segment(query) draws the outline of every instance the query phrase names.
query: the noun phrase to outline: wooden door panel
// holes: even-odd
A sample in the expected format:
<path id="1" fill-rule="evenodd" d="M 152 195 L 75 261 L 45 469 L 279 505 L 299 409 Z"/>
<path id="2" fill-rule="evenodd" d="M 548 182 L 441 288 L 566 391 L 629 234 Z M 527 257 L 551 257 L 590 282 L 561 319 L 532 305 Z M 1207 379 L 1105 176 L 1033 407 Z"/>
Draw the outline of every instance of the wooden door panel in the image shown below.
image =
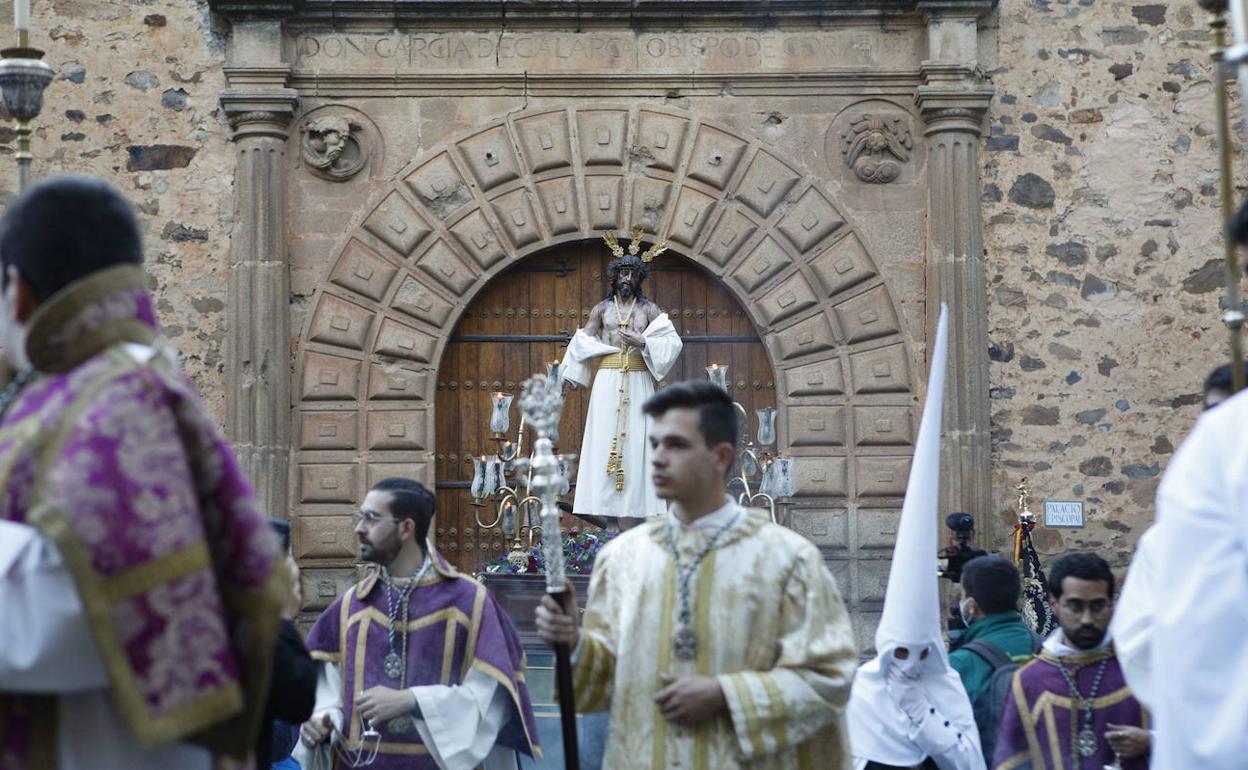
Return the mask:
<path id="1" fill-rule="evenodd" d="M 611 255 L 600 242 L 585 242 L 559 247 L 524 261 L 487 285 L 462 317 L 439 365 L 437 389 L 436 467 L 438 510 L 435 533 L 441 552 L 461 570 L 478 572 L 487 559 L 507 553 L 511 543 L 497 530 L 480 528 L 477 517 L 490 524 L 495 516 L 491 500 L 484 509 L 471 505 L 472 456 L 496 454 L 499 445 L 489 438 L 490 393 L 500 388 L 519 396 L 519 383 L 535 372 L 544 371 L 546 362 L 563 358 L 567 336 L 583 325 L 591 308 L 606 295 L 606 267 Z M 705 367 L 712 362 L 730 366 L 732 396 L 752 415 L 756 409 L 775 404 L 774 376 L 766 352 L 743 308 L 719 281 L 681 257 L 668 253 L 657 258 L 644 290 L 669 315 L 685 342 L 682 354 L 664 382 L 706 378 Z M 589 389 L 567 390 L 557 450 L 579 454 Z M 518 407 L 513 407 L 508 440 L 514 440 L 520 416 Z M 580 520 L 565 514 L 563 528 L 585 528 Z M 532 432 L 525 436 L 526 450 L 532 440 Z"/>

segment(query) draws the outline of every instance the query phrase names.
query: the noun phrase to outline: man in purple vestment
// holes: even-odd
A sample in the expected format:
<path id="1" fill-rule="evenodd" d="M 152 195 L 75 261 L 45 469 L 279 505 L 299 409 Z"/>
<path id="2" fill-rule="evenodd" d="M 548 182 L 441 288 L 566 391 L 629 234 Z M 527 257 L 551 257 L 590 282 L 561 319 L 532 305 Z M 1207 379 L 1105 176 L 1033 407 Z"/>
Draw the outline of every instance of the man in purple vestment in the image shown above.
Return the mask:
<path id="1" fill-rule="evenodd" d="M 39 182 L 9 206 L 0 230 L 3 300 L 0 322 L 5 361 L 17 374 L 0 395 L 0 767 L 4 770 L 210 770 L 214 753 L 246 758 L 258 734 L 281 606 L 289 580 L 274 538 L 236 461 L 161 337 L 142 262 L 140 232 L 122 195 L 95 179 L 63 176 Z"/>
<path id="2" fill-rule="evenodd" d="M 512 622 L 482 584 L 455 571 L 426 540 L 435 509 L 434 495 L 416 481 L 394 478 L 381 481 L 369 491 L 355 519 L 361 559 L 375 565 L 365 579 L 337 598 L 315 623 L 308 636 L 308 649 L 321 666 L 314 715 L 301 729 L 301 745 L 293 755 L 305 770 L 369 765 L 379 770 L 404 768 L 454 770 L 518 768 L 517 752 L 540 756 L 533 713 L 523 675 L 524 655 Z"/>
<path id="3" fill-rule="evenodd" d="M 1108 632 L 1113 610 L 1115 578 L 1106 561 L 1091 553 L 1069 553 L 1054 561 L 1049 571 L 1050 601 L 1060 625 L 1045 642 L 1039 656 L 1016 672 L 1000 724 L 993 767 L 997 770 L 1100 770 L 1117 766 L 1124 770 L 1147 770 L 1150 747 L 1149 715 L 1128 689 Z"/>

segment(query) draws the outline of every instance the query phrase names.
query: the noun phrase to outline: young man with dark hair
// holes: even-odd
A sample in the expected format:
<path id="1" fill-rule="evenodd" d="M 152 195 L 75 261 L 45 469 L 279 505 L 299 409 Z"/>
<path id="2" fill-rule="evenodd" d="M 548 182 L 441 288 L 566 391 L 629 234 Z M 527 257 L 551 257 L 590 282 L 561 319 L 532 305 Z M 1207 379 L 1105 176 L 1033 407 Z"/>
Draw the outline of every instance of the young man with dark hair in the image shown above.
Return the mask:
<path id="1" fill-rule="evenodd" d="M 959 675 L 970 700 L 979 731 L 981 748 L 987 762 L 991 762 L 1008 678 L 1016 666 L 1015 659 L 1032 655 L 1036 650 L 1037 637 L 1024 623 L 1017 607 L 1022 587 L 1020 576 L 1014 563 L 998 554 L 976 557 L 965 564 L 961 573 L 959 610 L 966 629 L 950 646 L 949 663 Z"/>
<path id="2" fill-rule="evenodd" d="M 293 755 L 303 768 L 332 766 L 334 753 L 359 761 L 373 754 L 375 770 L 399 769 L 453 770 L 517 768 L 517 752 L 533 756 L 537 751 L 534 716 L 523 676 L 524 658 L 513 623 L 480 583 L 454 570 L 426 539 L 435 511 L 435 496 L 418 481 L 389 477 L 370 489 L 355 517 L 361 560 L 373 565 L 365 579 L 337 598 L 315 623 L 307 640 L 313 658 L 321 663 L 314 714 L 301 728 L 301 744 Z"/>
<path id="3" fill-rule="evenodd" d="M 994 769 L 1099 770 L 1117 761 L 1124 770 L 1147 769 L 1151 743 L 1147 713 L 1128 690 L 1108 632 L 1114 605 L 1115 577 L 1106 561 L 1093 553 L 1075 552 L 1058 557 L 1049 568 L 1050 603 L 1060 626 L 1045 642 L 1039 656 L 1015 673 L 1012 698 L 1007 700 L 997 741 Z"/>
<path id="4" fill-rule="evenodd" d="M 564 614 L 548 596 L 537 611 L 537 629 L 544 641 L 574 646 L 577 707 L 584 711 L 611 711 L 610 727 L 603 767 L 607 770 L 665 770 L 676 767 L 796 769 L 800 767 L 849 768 L 850 758 L 844 712 L 857 659 L 845 604 L 816 546 L 770 519 L 764 512 L 742 508 L 725 494 L 725 484 L 736 457 L 737 422 L 731 400 L 723 389 L 707 381 L 690 381 L 659 390 L 648 402 L 651 477 L 660 497 L 670 503 L 669 513 L 624 533 L 603 548 L 595 563 L 583 624 Z"/>
<path id="5" fill-rule="evenodd" d="M 261 727 L 280 608 L 288 593 L 284 559 L 237 461 L 162 337 L 142 260 L 138 225 L 124 197 L 103 182 L 85 177 L 54 177 L 39 181 L 9 205 L 0 224 L 0 334 L 5 362 L 16 376 L 0 394 L 0 579 L 0 764 L 7 769 L 208 770 L 216 753 L 247 759 Z"/>
<path id="6" fill-rule="evenodd" d="M 972 559 L 964 566 L 960 582 L 961 596 L 958 608 L 967 629 L 952 643 L 949 658 L 951 666 L 958 672 L 972 704 L 982 695 L 995 668 L 979 650 L 979 644 L 992 645 L 1009 657 L 1031 655 L 1035 650 L 1034 635 L 1023 622 L 1017 607 L 1022 588 L 1018 570 L 1009 559 L 993 554 Z"/>

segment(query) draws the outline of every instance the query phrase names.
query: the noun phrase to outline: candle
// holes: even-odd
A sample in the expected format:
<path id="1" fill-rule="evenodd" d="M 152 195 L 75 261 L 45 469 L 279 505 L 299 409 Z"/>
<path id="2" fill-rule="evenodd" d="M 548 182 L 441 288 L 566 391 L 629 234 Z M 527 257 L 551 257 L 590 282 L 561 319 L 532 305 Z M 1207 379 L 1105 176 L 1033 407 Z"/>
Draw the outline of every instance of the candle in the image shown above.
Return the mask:
<path id="1" fill-rule="evenodd" d="M 28 31 L 30 28 L 30 0 L 14 0 L 14 10 L 15 28 L 19 31 Z"/>

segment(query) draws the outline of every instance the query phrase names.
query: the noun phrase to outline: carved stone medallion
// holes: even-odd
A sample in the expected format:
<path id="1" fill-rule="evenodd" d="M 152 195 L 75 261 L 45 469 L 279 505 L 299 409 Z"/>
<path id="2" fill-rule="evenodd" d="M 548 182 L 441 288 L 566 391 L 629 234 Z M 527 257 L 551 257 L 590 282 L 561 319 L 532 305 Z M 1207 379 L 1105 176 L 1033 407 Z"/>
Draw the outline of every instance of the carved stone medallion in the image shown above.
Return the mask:
<path id="1" fill-rule="evenodd" d="M 864 113 L 852 121 L 842 135 L 842 149 L 846 163 L 860 181 L 868 183 L 885 184 L 895 181 L 901 175 L 902 165 L 910 160 L 913 142 L 906 118 L 899 116 L 888 116 L 877 113 Z"/>

